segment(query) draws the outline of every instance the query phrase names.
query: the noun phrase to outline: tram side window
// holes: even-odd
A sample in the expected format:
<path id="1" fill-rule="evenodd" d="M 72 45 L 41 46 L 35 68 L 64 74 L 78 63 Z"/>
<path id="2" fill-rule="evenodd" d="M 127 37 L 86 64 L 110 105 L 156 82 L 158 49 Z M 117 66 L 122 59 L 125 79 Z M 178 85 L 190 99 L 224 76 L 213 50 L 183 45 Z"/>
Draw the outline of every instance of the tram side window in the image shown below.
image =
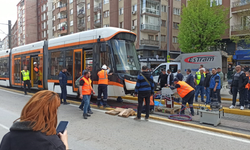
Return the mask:
<path id="1" fill-rule="evenodd" d="M 50 70 L 50 77 L 53 79 L 57 79 L 59 74 L 63 67 L 63 52 L 59 51 L 55 52 L 51 52 L 51 56 L 49 68 Z"/>
<path id="2" fill-rule="evenodd" d="M 0 58 L 0 79 L 1 77 L 4 78 L 9 77 L 9 71 L 8 73 L 9 67 L 9 58 Z"/>
<path id="3" fill-rule="evenodd" d="M 70 51 L 66 51 L 65 56 L 67 57 L 65 59 L 66 63 L 66 67 L 69 74 L 68 75 L 68 79 L 71 80 L 72 79 L 73 69 L 73 51 L 72 50 Z"/>
<path id="4" fill-rule="evenodd" d="M 15 59 L 14 64 L 15 65 L 14 68 L 14 77 L 15 83 L 20 83 L 21 81 L 20 82 L 21 78 L 21 60 L 19 59 Z"/>
<path id="5" fill-rule="evenodd" d="M 100 69 L 104 63 L 106 65 L 110 68 L 112 68 L 110 60 L 110 47 L 109 46 L 105 47 L 107 48 L 107 52 L 101 53 L 100 54 L 100 66 L 101 64 Z"/>

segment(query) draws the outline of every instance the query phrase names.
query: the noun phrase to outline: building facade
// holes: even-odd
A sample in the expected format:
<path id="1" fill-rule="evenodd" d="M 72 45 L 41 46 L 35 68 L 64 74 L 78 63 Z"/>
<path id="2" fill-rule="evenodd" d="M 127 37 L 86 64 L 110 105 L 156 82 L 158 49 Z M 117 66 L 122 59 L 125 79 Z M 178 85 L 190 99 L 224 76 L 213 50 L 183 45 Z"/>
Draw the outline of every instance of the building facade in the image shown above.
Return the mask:
<path id="1" fill-rule="evenodd" d="M 18 42 L 17 27 L 17 20 L 12 27 L 11 32 L 11 48 L 17 47 L 18 46 Z"/>

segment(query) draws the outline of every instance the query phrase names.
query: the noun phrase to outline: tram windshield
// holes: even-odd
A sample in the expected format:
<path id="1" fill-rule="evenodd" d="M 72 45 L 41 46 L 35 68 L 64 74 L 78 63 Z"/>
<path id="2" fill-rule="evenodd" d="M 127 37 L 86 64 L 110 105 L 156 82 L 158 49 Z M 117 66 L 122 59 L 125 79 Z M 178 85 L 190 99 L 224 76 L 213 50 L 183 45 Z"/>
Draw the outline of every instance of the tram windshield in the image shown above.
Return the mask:
<path id="1" fill-rule="evenodd" d="M 133 42 L 124 40 L 114 40 L 116 39 L 112 40 L 112 46 L 114 50 L 114 56 L 116 68 L 119 74 L 120 73 L 124 73 L 134 75 L 138 75 L 140 68 L 140 67 L 137 55 L 136 54 L 136 50 Z"/>

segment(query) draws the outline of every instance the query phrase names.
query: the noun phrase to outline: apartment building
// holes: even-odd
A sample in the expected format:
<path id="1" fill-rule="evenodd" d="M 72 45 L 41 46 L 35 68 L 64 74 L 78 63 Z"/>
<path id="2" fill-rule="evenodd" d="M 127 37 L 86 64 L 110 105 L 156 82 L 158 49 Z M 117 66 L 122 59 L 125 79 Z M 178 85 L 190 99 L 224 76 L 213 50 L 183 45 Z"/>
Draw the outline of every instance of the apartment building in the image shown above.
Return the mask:
<path id="1" fill-rule="evenodd" d="M 63 36 L 69 34 L 75 33 L 78 31 L 77 28 L 77 2 L 79 1 L 73 0 L 54 0 L 53 9 L 52 7 L 53 13 L 52 12 L 53 16 L 53 35 L 51 36 L 56 37 Z"/>
<path id="2" fill-rule="evenodd" d="M 44 40 L 48 39 L 48 20 L 53 18 L 49 18 L 48 16 L 49 12 L 48 11 L 48 7 L 47 7 L 49 4 L 47 0 L 37 0 L 37 37 L 38 41 Z"/>
<path id="3" fill-rule="evenodd" d="M 18 46 L 18 42 L 17 44 L 18 40 L 17 31 L 17 20 L 12 27 L 11 32 L 11 47 L 13 48 Z"/>
<path id="4" fill-rule="evenodd" d="M 137 34 L 136 47 L 141 62 L 153 68 L 161 63 L 166 61 L 167 53 L 167 43 L 171 43 L 170 46 L 170 53 L 172 57 L 176 57 L 180 52 L 177 36 L 179 31 L 178 26 L 181 20 L 180 18 L 181 8 L 183 4 L 186 4 L 186 0 L 119 0 L 77 0 L 77 25 L 78 31 L 82 31 L 87 30 L 104 27 L 117 27 L 122 28 L 133 31 Z M 169 42 L 167 42 L 167 30 L 168 6 L 170 6 L 170 19 L 169 17 L 170 25 L 170 35 Z"/>

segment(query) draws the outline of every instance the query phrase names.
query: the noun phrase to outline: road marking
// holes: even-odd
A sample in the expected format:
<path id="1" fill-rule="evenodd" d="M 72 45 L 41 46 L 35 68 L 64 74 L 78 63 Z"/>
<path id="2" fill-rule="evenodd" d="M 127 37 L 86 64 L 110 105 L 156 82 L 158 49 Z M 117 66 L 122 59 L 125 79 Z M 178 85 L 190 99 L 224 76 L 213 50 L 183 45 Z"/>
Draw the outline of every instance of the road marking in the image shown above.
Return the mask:
<path id="1" fill-rule="evenodd" d="M 246 143 L 250 144 L 250 140 L 247 140 L 243 138 L 241 138 L 225 135 L 227 134 L 215 133 L 217 132 L 208 131 L 200 129 L 196 129 L 192 127 L 187 127 L 171 123 L 168 123 L 160 121 L 149 119 L 149 123 L 150 122 L 154 123 L 168 126 L 181 129 L 192 131 L 204 134 L 220 137 L 228 139 L 237 141 Z M 108 110 L 103 110 L 92 108 L 91 108 L 92 110 L 105 113 Z M 70 106 L 77 107 L 78 107 L 78 106 L 71 104 L 70 105 Z M 133 117 L 128 117 L 131 119 L 133 119 Z"/>
<path id="2" fill-rule="evenodd" d="M 25 96 L 31 97 L 31 95 L 26 95 L 18 93 L 12 91 L 6 90 L 0 88 L 1 91 L 6 91 L 4 92 L 12 93 L 18 95 L 24 96 L 27 97 Z"/>
<path id="3" fill-rule="evenodd" d="M 9 130 L 9 128 L 1 124 L 0 125 L 1 127 L 7 130 Z"/>

